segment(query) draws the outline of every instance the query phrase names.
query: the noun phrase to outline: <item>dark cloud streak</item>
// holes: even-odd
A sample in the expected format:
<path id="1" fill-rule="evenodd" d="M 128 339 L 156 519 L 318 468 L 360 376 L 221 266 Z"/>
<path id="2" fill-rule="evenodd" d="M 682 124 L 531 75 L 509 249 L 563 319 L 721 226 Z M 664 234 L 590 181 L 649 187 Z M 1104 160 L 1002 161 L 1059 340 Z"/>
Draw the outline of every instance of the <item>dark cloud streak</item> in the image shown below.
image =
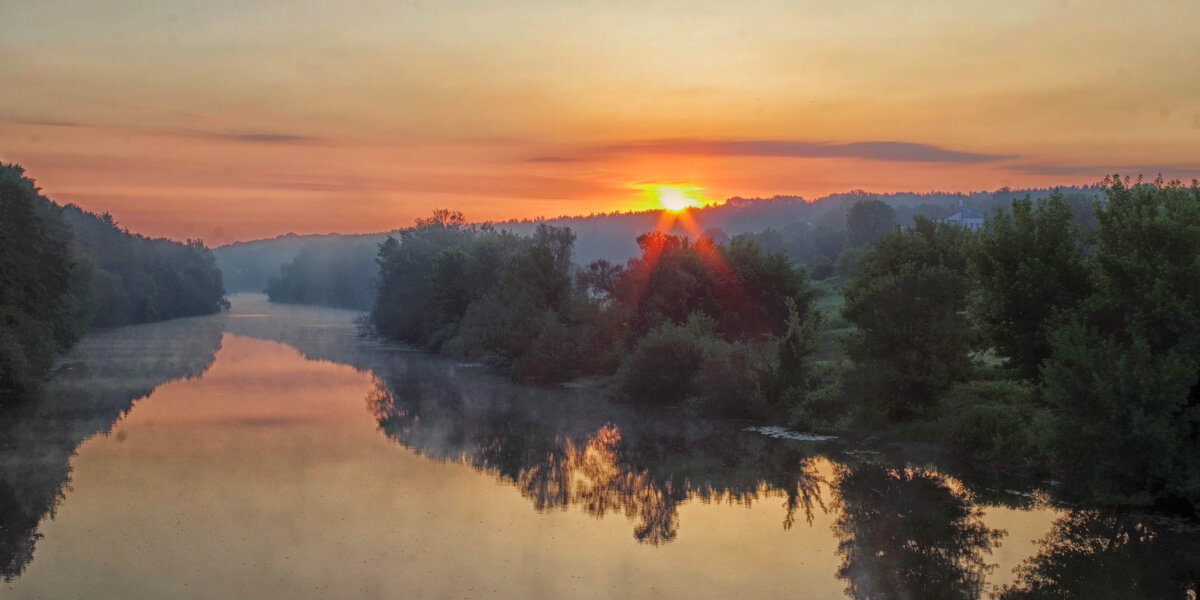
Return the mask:
<path id="1" fill-rule="evenodd" d="M 961 164 L 989 162 L 1015 158 L 1017 155 L 1000 155 L 959 151 L 928 144 L 896 141 L 839 142 L 795 140 L 731 140 L 671 139 L 602 146 L 595 151 L 599 154 L 648 153 L 701 155 L 710 156 L 753 156 L 809 158 L 855 158 L 869 160 L 903 162 L 947 163 Z"/>
<path id="2" fill-rule="evenodd" d="M 326 139 L 307 135 L 267 132 L 241 132 L 237 133 L 194 129 L 163 128 L 95 123 L 29 119 L 0 119 L 0 122 L 30 126 L 105 129 L 111 129 L 158 135 L 177 135 L 251 143 L 292 144 L 322 144 L 329 143 Z"/>
<path id="3" fill-rule="evenodd" d="M 1133 176 L 1142 175 L 1149 179 L 1161 173 L 1165 176 L 1182 177 L 1192 178 L 1200 175 L 1200 163 L 1195 163 L 1156 165 L 1067 165 L 1056 163 L 1025 163 L 1004 166 L 1007 169 L 1033 175 L 1064 176 L 1093 176 L 1098 180 L 1108 175 L 1116 174 Z"/>

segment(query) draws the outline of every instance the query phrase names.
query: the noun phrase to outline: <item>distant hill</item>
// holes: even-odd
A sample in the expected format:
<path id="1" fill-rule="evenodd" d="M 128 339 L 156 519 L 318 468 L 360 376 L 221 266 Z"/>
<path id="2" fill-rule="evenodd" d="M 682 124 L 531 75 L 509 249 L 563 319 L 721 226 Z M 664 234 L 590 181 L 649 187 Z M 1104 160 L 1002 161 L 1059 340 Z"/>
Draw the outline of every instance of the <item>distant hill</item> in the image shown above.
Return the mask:
<path id="1" fill-rule="evenodd" d="M 540 223 L 569 227 L 576 233 L 575 262 L 582 265 L 602 258 L 622 264 L 637 253 L 636 236 L 660 227 L 670 233 L 695 236 L 698 231 L 719 240 L 742 233 L 758 232 L 771 228 L 779 230 L 796 223 L 840 229 L 844 227 L 846 213 L 854 203 L 868 198 L 883 201 L 895 209 L 897 222 L 902 225 L 910 224 L 916 215 L 938 218 L 948 216 L 960 205 L 987 214 L 996 206 L 1008 206 L 1012 200 L 1029 194 L 1036 198 L 1048 195 L 1055 188 L 1014 190 L 1003 188 L 992 192 L 953 193 L 945 192 L 873 194 L 860 190 L 826 196 L 810 202 L 799 196 L 780 195 L 769 198 L 730 198 L 724 203 L 688 209 L 681 219 L 662 210 L 652 210 L 492 222 L 492 226 L 527 236 Z M 281 266 L 290 261 L 307 245 L 316 250 L 342 244 L 378 244 L 397 231 L 366 234 L 283 235 L 274 238 L 228 244 L 214 250 L 228 290 L 263 292 L 270 277 L 279 275 Z M 1060 188 L 1082 212 L 1099 193 L 1099 187 L 1066 187 Z"/>
<path id="2" fill-rule="evenodd" d="M 246 292 L 261 293 L 265 291 L 269 277 L 278 276 L 282 265 L 294 259 L 303 247 L 321 248 L 346 244 L 357 244 L 366 243 L 376 245 L 391 235 L 396 235 L 396 231 L 368 234 L 319 234 L 299 235 L 291 233 L 272 238 L 233 243 L 213 249 L 217 262 L 223 274 L 225 287 L 230 292 Z"/>

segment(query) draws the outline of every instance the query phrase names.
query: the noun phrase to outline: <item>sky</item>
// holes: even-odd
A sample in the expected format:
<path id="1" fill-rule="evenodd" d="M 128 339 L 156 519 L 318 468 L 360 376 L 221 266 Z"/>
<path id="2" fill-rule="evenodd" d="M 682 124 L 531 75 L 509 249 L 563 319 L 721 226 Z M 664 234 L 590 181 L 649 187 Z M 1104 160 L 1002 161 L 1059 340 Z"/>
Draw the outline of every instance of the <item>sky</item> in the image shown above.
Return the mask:
<path id="1" fill-rule="evenodd" d="M 476 221 L 654 208 L 644 191 L 655 185 L 683 186 L 707 201 L 789 194 L 813 198 L 840 191 L 963 191 L 1093 183 L 1110 173 L 1200 177 L 1200 3 L 1195 0 L 1014 0 L 992 2 L 860 0 L 536 0 L 523 2 L 222 0 L 15 0 L 0 5 L 0 161 L 20 163 L 52 199 L 112 215 L 124 226 L 147 235 L 202 239 L 211 245 L 288 233 L 373 232 L 405 226 L 436 208 L 457 208 Z"/>

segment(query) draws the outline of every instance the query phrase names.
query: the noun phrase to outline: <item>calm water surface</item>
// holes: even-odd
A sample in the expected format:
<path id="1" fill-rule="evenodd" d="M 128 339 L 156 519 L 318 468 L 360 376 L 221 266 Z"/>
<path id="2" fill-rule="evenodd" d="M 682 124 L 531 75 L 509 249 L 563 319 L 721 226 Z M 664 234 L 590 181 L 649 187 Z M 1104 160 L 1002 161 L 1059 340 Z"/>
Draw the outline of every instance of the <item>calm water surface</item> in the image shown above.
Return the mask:
<path id="1" fill-rule="evenodd" d="M 260 296 L 238 296 L 227 315 L 124 328 L 91 336 L 77 347 L 41 397 L 0 415 L 0 594 L 7 598 L 733 598 L 988 598 L 1196 598 L 1200 534 L 1179 523 L 1055 505 L 1038 484 L 980 483 L 934 465 L 851 451 L 838 445 L 773 439 L 735 425 L 611 404 L 589 390 L 524 388 L 451 361 L 357 338 L 353 312 L 267 304 Z"/>

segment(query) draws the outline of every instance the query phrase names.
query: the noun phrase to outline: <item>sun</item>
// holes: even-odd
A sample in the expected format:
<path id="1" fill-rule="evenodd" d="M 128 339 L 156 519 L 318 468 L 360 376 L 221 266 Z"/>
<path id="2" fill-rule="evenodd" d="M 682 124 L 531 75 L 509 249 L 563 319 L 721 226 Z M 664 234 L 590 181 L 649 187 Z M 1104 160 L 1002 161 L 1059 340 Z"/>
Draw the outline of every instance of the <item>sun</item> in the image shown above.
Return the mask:
<path id="1" fill-rule="evenodd" d="M 657 185 L 651 187 L 652 192 L 662 207 L 670 211 L 680 211 L 687 208 L 701 205 L 702 203 L 696 196 L 700 188 L 690 187 Z"/>

